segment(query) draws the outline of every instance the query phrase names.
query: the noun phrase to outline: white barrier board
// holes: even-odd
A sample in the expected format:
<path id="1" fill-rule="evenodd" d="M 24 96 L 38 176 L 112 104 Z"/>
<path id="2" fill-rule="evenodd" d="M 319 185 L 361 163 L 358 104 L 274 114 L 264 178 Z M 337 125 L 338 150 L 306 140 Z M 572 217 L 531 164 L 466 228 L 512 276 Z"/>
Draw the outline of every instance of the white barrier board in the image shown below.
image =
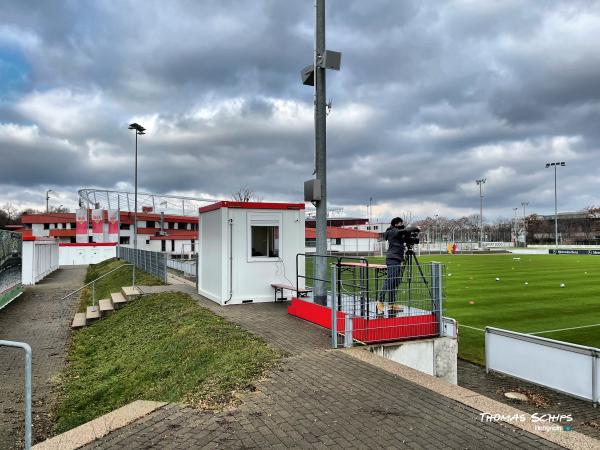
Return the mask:
<path id="1" fill-rule="evenodd" d="M 589 400 L 595 400 L 593 391 L 594 385 L 593 379 L 594 375 L 600 380 L 598 374 L 594 374 L 593 366 L 597 349 L 552 340 L 530 335 L 487 327 L 486 332 L 486 368 L 567 393 Z"/>

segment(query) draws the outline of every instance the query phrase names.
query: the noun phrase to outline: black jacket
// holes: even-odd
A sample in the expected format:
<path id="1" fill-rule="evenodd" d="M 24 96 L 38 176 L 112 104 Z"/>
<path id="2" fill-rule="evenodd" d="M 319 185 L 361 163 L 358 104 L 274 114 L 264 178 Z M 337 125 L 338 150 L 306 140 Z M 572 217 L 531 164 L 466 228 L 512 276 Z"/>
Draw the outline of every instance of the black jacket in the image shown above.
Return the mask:
<path id="1" fill-rule="evenodd" d="M 390 226 L 384 233 L 384 238 L 388 243 L 388 248 L 386 256 L 386 260 L 403 260 L 405 248 L 404 243 L 404 231 L 395 227 Z"/>

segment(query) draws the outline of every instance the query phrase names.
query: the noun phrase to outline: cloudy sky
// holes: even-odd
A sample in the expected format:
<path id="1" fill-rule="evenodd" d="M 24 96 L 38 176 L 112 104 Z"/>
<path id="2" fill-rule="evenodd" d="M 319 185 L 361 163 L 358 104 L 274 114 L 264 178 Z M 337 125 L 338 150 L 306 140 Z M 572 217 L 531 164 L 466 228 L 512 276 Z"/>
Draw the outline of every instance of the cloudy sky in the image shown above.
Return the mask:
<path id="1" fill-rule="evenodd" d="M 313 90 L 300 83 L 299 70 L 312 61 L 314 15 L 313 0 L 51 1 L 5 0 L 0 3 L 0 203 L 42 207 L 46 188 L 58 191 L 52 202 L 74 207 L 79 187 L 130 189 L 133 181 L 133 135 L 126 126 L 136 120 L 149 130 L 140 140 L 140 190 L 226 198 L 245 183 L 266 200 L 302 201 L 302 183 L 313 175 Z M 513 208 L 528 200 L 531 212 L 553 212 L 554 174 L 543 166 L 548 161 L 567 161 L 567 166 L 559 170 L 559 209 L 574 210 L 600 203 L 600 47 L 600 1 L 489 1 L 327 0 L 327 48 L 343 52 L 341 72 L 328 72 L 328 97 L 334 104 L 328 119 L 328 176 L 330 204 L 343 207 L 346 214 L 365 214 L 365 204 L 373 197 L 375 215 L 386 218 L 398 211 L 411 211 L 414 216 L 439 215 L 458 216 L 478 212 L 479 192 L 474 179 L 486 176 L 485 201 L 488 216 L 512 216 Z"/>

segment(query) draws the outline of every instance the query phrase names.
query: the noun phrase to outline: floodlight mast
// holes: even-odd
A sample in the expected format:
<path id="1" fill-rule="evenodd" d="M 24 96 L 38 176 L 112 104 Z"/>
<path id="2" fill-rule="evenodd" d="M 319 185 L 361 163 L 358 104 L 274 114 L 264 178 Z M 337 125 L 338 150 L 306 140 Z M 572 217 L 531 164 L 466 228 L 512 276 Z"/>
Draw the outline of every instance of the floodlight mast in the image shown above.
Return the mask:
<path id="1" fill-rule="evenodd" d="M 524 246 L 526 247 L 527 238 L 526 215 L 526 207 L 529 206 L 529 202 L 525 201 L 520 203 L 523 208 L 523 219 L 524 239 Z"/>
<path id="2" fill-rule="evenodd" d="M 480 195 L 480 233 L 479 246 L 480 250 L 482 249 L 483 241 L 483 216 L 482 214 L 483 202 L 482 185 L 486 183 L 486 178 L 476 179 L 476 183 L 479 187 Z"/>
<path id="3" fill-rule="evenodd" d="M 561 162 L 554 162 L 546 163 L 545 167 L 547 168 L 554 167 L 554 180 L 555 214 L 555 248 L 557 251 L 556 253 L 558 254 L 558 224 L 557 201 L 557 167 L 563 167 L 567 164 L 563 161 Z"/>
<path id="4" fill-rule="evenodd" d="M 316 177 L 321 183 L 321 199 L 316 206 L 316 255 L 327 255 L 327 240 L 326 236 L 327 218 L 327 195 L 326 170 L 326 69 L 319 64 L 325 50 L 325 0 L 316 0 L 315 43 L 314 61 L 315 81 L 315 151 Z M 315 285 L 315 302 L 322 305 L 327 305 L 326 281 L 318 281 Z M 320 280 L 326 280 L 327 269 L 326 258 L 316 258 L 315 265 L 315 279 Z"/>
<path id="5" fill-rule="evenodd" d="M 146 130 L 144 127 L 136 123 L 133 123 L 129 125 L 128 129 L 135 130 L 135 152 L 134 187 L 135 191 L 134 196 L 134 259 L 135 261 L 132 268 L 132 285 L 135 289 L 136 283 L 136 266 L 138 263 L 137 244 L 138 238 L 137 214 L 138 206 L 137 204 L 138 196 L 138 135 L 144 135 Z"/>

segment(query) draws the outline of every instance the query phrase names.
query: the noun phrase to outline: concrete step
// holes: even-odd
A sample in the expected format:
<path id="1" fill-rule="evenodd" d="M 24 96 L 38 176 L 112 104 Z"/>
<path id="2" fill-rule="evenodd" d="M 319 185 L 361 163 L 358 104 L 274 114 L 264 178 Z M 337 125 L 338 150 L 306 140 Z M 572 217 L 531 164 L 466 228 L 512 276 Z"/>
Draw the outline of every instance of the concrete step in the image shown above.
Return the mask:
<path id="1" fill-rule="evenodd" d="M 86 326 L 86 313 L 80 312 L 82 313 L 76 313 L 73 319 L 71 326 L 74 329 L 80 328 Z"/>
<path id="2" fill-rule="evenodd" d="M 137 287 L 130 286 L 126 286 L 121 288 L 121 293 L 129 300 L 134 300 L 141 296 L 141 293 Z"/>
<path id="3" fill-rule="evenodd" d="M 121 307 L 127 303 L 127 298 L 120 292 L 116 292 L 118 293 L 111 293 L 111 298 L 113 305 L 114 308 L 116 309 Z"/>
<path id="4" fill-rule="evenodd" d="M 86 315 L 86 321 L 91 321 L 95 320 L 100 319 L 100 310 L 98 306 L 88 306 L 86 310 L 85 317 Z"/>
<path id="5" fill-rule="evenodd" d="M 108 314 L 113 311 L 114 311 L 114 307 L 111 299 L 103 299 L 99 300 L 99 306 L 101 315 L 104 316 Z"/>

